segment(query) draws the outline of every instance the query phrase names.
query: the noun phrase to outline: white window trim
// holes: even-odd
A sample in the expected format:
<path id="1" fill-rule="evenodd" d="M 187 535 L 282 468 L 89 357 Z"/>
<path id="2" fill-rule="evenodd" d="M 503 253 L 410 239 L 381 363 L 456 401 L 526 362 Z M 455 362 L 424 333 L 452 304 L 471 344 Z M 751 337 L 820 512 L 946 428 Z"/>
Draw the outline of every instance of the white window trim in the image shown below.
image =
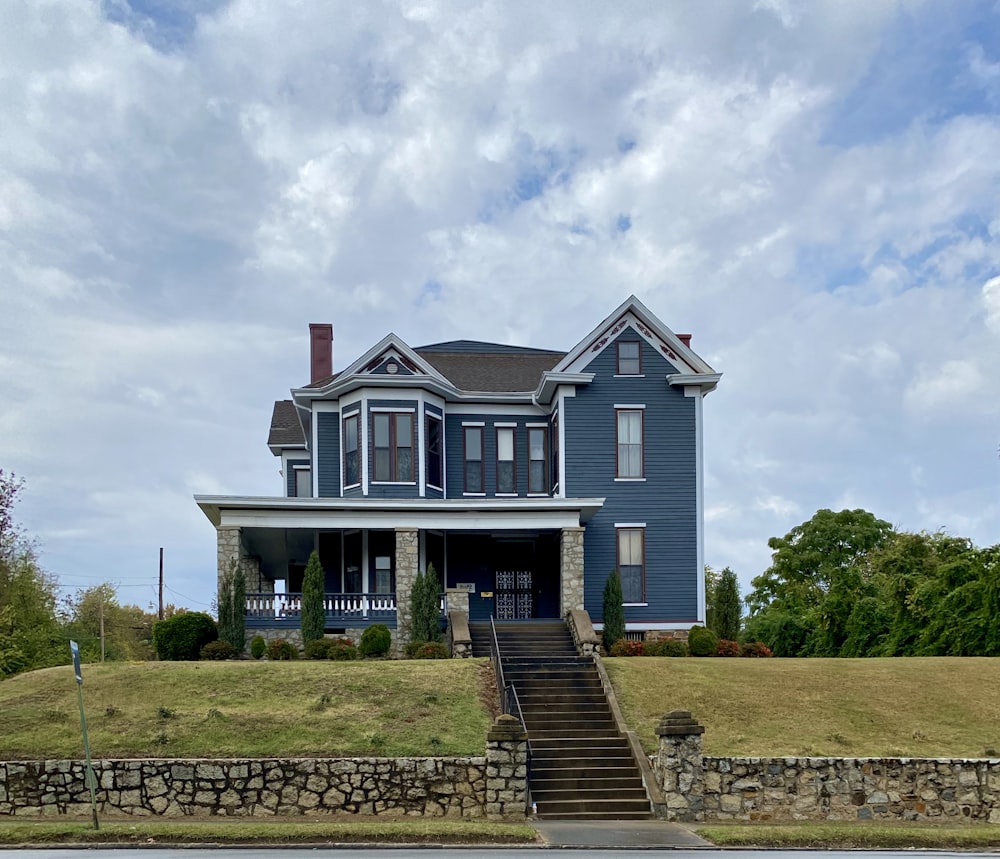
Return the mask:
<path id="1" fill-rule="evenodd" d="M 644 372 L 639 374 L 614 374 L 612 378 L 620 379 L 628 379 L 645 378 Z"/>
<path id="2" fill-rule="evenodd" d="M 369 409 L 369 413 L 416 413 L 416 408 L 410 407 L 395 407 L 373 406 Z"/>
<path id="3" fill-rule="evenodd" d="M 648 602 L 634 602 L 632 603 L 622 603 L 622 607 L 648 607 Z"/>
<path id="4" fill-rule="evenodd" d="M 515 498 L 519 497 L 518 493 L 503 493 L 497 492 L 494 497 L 501 498 Z"/>
<path id="5" fill-rule="evenodd" d="M 613 408 L 616 410 L 645 410 L 647 405 L 643 404 L 614 404 Z"/>
<path id="6" fill-rule="evenodd" d="M 647 478 L 643 477 L 615 477 L 613 482 L 635 483 L 642 482 L 646 482 Z"/>
<path id="7" fill-rule="evenodd" d="M 417 481 L 380 481 L 372 480 L 370 485 L 389 486 L 412 486 L 417 485 Z"/>
<path id="8" fill-rule="evenodd" d="M 467 492 L 462 492 L 463 497 L 487 497 L 487 494 L 484 492 L 475 493 Z"/>
<path id="9" fill-rule="evenodd" d="M 496 422 L 492 425 L 496 428 L 511 428 L 516 429 L 519 425 L 515 422 Z"/>
<path id="10" fill-rule="evenodd" d="M 646 528 L 647 524 L 645 522 L 641 523 L 615 523 L 614 528 L 626 528 L 631 529 L 642 528 Z"/>
<path id="11" fill-rule="evenodd" d="M 481 421 L 463 421 L 461 425 L 464 427 L 485 427 L 485 422 Z"/>

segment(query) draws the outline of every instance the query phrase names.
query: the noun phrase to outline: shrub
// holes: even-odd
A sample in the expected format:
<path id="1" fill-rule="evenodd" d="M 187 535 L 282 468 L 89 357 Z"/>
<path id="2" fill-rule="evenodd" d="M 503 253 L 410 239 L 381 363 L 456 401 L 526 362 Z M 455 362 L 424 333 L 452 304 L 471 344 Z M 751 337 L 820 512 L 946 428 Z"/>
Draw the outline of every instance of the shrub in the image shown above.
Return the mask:
<path id="1" fill-rule="evenodd" d="M 404 652 L 407 658 L 411 659 L 416 658 L 417 652 L 428 642 L 420 640 L 412 640 L 404 646 Z"/>
<path id="2" fill-rule="evenodd" d="M 602 641 L 606 650 L 625 637 L 625 623 L 621 583 L 617 569 L 613 569 L 606 582 L 603 594 L 602 615 L 603 624 Z"/>
<path id="3" fill-rule="evenodd" d="M 414 658 L 419 659 L 446 659 L 450 657 L 446 646 L 440 642 L 426 642 L 415 651 Z"/>
<path id="4" fill-rule="evenodd" d="M 440 587 L 434 565 L 429 563 L 426 572 L 418 572 L 411 591 L 411 642 L 424 641 L 439 642 L 443 635 L 440 623 Z"/>
<path id="5" fill-rule="evenodd" d="M 662 649 L 662 655 L 666 657 L 685 657 L 689 655 L 689 649 L 687 643 L 681 640 L 671 639 L 666 639 L 660 642 Z"/>
<path id="6" fill-rule="evenodd" d="M 237 559 L 233 558 L 220 583 L 218 597 L 218 622 L 219 638 L 232 646 L 237 653 L 242 653 L 246 643 L 245 614 L 246 608 L 246 581 L 245 574 Z"/>
<path id="7" fill-rule="evenodd" d="M 391 632 L 385 624 L 375 624 L 364 630 L 361 637 L 359 647 L 362 656 L 383 656 L 388 653 L 392 643 Z"/>
<path id="8" fill-rule="evenodd" d="M 741 655 L 741 649 L 739 643 L 735 641 L 724 639 L 720 639 L 717 646 L 716 655 L 723 657 L 737 657 Z"/>
<path id="9" fill-rule="evenodd" d="M 191 661 L 198 660 L 202 647 L 218 638 L 217 624 L 209 615 L 199 612 L 185 612 L 157 622 L 153 626 L 153 644 L 159 659 L 170 661 Z"/>
<path id="10" fill-rule="evenodd" d="M 322 638 L 309 641 L 304 647 L 303 654 L 308 659 L 328 659 L 328 639 Z"/>
<path id="11" fill-rule="evenodd" d="M 350 661 L 358 659 L 358 650 L 350 639 L 338 639 L 334 640 L 330 640 L 327 647 L 327 658 L 331 660 L 340 661 Z"/>
<path id="12" fill-rule="evenodd" d="M 765 658 L 774 656 L 771 650 L 765 643 L 758 641 L 747 642 L 742 645 L 740 655 L 744 657 L 759 658 Z"/>
<path id="13" fill-rule="evenodd" d="M 705 627 L 699 625 L 691 626 L 688 639 L 688 647 L 689 651 L 692 656 L 715 656 L 718 646 L 718 638 L 715 633 Z"/>
<path id="14" fill-rule="evenodd" d="M 283 661 L 293 660 L 298 658 L 298 651 L 296 647 L 288 641 L 279 638 L 272 641 L 267 645 L 267 656 L 270 661 Z"/>
<path id="15" fill-rule="evenodd" d="M 613 643 L 609 652 L 611 657 L 623 657 L 642 656 L 644 653 L 644 641 L 636 641 L 620 638 Z"/>
<path id="16" fill-rule="evenodd" d="M 217 640 L 207 644 L 201 649 L 200 654 L 201 659 L 206 660 L 225 660 L 235 658 L 238 654 L 236 650 L 229 642 L 221 640 Z"/>
<path id="17" fill-rule="evenodd" d="M 263 657 L 267 648 L 267 643 L 263 636 L 257 635 L 252 639 L 250 648 L 251 656 L 255 659 L 259 659 Z"/>

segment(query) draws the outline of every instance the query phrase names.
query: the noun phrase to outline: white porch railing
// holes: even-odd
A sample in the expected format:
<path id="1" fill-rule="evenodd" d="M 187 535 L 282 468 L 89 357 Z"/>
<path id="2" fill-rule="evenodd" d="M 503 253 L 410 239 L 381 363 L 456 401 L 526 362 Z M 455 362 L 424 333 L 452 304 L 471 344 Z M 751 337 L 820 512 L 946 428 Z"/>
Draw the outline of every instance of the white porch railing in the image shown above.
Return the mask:
<path id="1" fill-rule="evenodd" d="M 396 615 L 396 594 L 342 594 L 326 593 L 323 598 L 324 611 L 328 620 L 356 620 L 392 618 Z M 247 593 L 246 598 L 246 616 L 248 620 L 287 621 L 297 621 L 301 618 L 302 593 L 275 594 L 271 593 Z"/>

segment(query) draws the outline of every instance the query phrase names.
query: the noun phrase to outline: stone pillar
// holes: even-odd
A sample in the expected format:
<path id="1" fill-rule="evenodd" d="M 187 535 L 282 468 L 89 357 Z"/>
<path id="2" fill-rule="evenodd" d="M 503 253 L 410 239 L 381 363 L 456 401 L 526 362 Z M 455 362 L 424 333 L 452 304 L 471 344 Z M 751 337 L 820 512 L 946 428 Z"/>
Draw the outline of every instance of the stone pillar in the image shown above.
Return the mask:
<path id="1" fill-rule="evenodd" d="M 448 610 L 448 636 L 452 658 L 472 658 L 472 644 L 468 621 L 468 612 Z"/>
<path id="2" fill-rule="evenodd" d="M 689 711 L 675 710 L 665 715 L 656 729 L 659 740 L 658 752 L 653 761 L 653 770 L 666 800 L 666 820 L 693 821 L 703 816 L 704 773 L 702 747 L 704 728 L 695 721 Z"/>
<path id="3" fill-rule="evenodd" d="M 584 537 L 585 527 L 564 527 L 561 532 L 560 550 L 561 566 L 561 605 L 560 616 L 565 617 L 571 610 L 582 610 L 584 606 Z"/>
<path id="4" fill-rule="evenodd" d="M 412 613 L 411 598 L 412 588 L 419 571 L 419 530 L 410 528 L 396 528 L 395 533 L 396 542 L 395 557 L 396 597 L 397 617 L 397 633 L 396 640 L 397 650 L 401 650 L 410 640 L 412 624 Z"/>
<path id="5" fill-rule="evenodd" d="M 486 752 L 487 763 L 486 782 L 486 811 L 488 819 L 496 819 L 511 817 L 522 817 L 526 814 L 527 783 L 528 736 L 521 722 L 513 715 L 499 715 L 487 735 Z"/>
<path id="6" fill-rule="evenodd" d="M 232 559 L 238 559 L 246 580 L 246 591 L 274 593 L 274 581 L 261 575 L 259 558 L 247 556 L 242 544 L 241 529 L 235 526 L 225 526 L 217 528 L 217 594 L 224 574 L 229 570 Z"/>

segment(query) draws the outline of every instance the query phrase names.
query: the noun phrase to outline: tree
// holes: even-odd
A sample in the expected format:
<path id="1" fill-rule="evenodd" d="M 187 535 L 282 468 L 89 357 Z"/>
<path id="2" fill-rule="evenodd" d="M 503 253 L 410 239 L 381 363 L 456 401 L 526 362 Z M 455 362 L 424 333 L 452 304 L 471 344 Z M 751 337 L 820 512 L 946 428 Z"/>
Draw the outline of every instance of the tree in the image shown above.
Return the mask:
<path id="1" fill-rule="evenodd" d="M 800 651 L 792 655 L 836 656 L 848 636 L 847 624 L 857 600 L 872 593 L 874 588 L 867 570 L 867 556 L 890 540 L 894 532 L 892 526 L 865 510 L 844 510 L 837 513 L 822 508 L 809 520 L 795 527 L 782 538 L 771 538 L 767 543 L 773 551 L 771 567 L 752 581 L 754 589 L 746 599 L 750 612 L 748 631 L 755 628 L 757 635 L 780 628 L 788 628 L 788 617 L 794 618 L 792 627 L 806 632 Z M 781 623 L 771 623 L 761 616 L 773 611 L 783 619 Z M 778 654 L 778 649 L 770 639 L 760 638 Z M 792 640 L 784 635 L 786 645 Z"/>
<path id="2" fill-rule="evenodd" d="M 625 637 L 625 622 L 621 584 L 617 569 L 613 569 L 606 582 L 603 594 L 603 604 L 602 608 L 603 628 L 602 639 L 605 650 L 609 650 L 615 642 Z"/>
<path id="3" fill-rule="evenodd" d="M 718 575 L 718 580 L 715 586 L 713 602 L 714 607 L 713 622 L 709 626 L 719 638 L 733 641 L 737 640 L 740 631 L 741 609 L 741 603 L 738 580 L 736 574 L 727 566 Z"/>
<path id="4" fill-rule="evenodd" d="M 720 574 L 709 565 L 704 565 L 704 584 L 706 604 L 706 621 L 705 625 L 709 628 L 714 629 L 715 619 L 715 595 Z"/>
<path id="5" fill-rule="evenodd" d="M 26 536 L 14 517 L 14 508 L 24 484 L 14 474 L 6 474 L 0 468 L 0 677 L 21 671 L 65 663 L 70 656 L 57 614 L 56 581 L 40 568 L 33 543 Z"/>
<path id="6" fill-rule="evenodd" d="M 313 550 L 309 557 L 303 578 L 302 593 L 301 623 L 303 646 L 308 645 L 309 642 L 323 637 L 325 628 L 324 585 L 324 571 L 317 551 Z"/>
<path id="7" fill-rule="evenodd" d="M 411 642 L 436 642 L 441 640 L 442 636 L 440 625 L 439 586 L 436 571 L 433 564 L 429 564 L 425 573 L 418 572 L 411 590 Z"/>
<path id="8" fill-rule="evenodd" d="M 237 653 L 242 653 L 246 644 L 245 616 L 246 612 L 246 580 L 245 573 L 238 560 L 234 558 L 220 583 L 218 605 L 220 639 L 231 645 Z"/>
<path id="9" fill-rule="evenodd" d="M 82 589 L 64 602 L 66 618 L 64 634 L 79 643 L 84 661 L 98 661 L 102 653 L 101 641 L 103 632 L 105 660 L 147 660 L 153 657 L 151 642 L 152 625 L 157 617 L 134 605 L 120 605 L 115 588 L 111 583 L 103 583 L 87 589 Z"/>

